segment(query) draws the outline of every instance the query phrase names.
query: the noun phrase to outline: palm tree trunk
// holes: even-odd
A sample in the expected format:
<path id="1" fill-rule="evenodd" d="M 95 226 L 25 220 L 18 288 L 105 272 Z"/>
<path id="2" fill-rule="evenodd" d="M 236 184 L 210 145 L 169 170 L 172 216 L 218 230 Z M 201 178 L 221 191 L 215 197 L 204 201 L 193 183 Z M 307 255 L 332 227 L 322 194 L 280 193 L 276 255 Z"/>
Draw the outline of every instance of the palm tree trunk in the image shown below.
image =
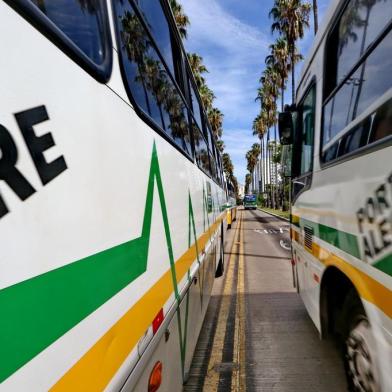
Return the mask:
<path id="1" fill-rule="evenodd" d="M 268 133 L 265 134 L 264 143 L 264 162 L 265 180 L 265 189 L 264 191 L 266 195 L 266 204 L 268 207 L 269 203 L 269 199 L 267 190 L 268 180 L 268 167 L 267 148 L 267 137 Z"/>
<path id="2" fill-rule="evenodd" d="M 272 174 L 272 148 L 271 141 L 272 143 L 271 136 L 272 136 L 271 134 L 268 148 L 269 162 L 269 168 L 270 184 L 271 206 L 274 210 L 274 184 Z"/>
<path id="3" fill-rule="evenodd" d="M 266 155 L 266 161 L 269 180 L 268 199 L 268 207 L 272 207 L 271 192 L 272 187 L 271 182 L 271 160 L 269 154 L 269 149 L 270 133 L 270 129 L 268 129 L 267 136 Z"/>
<path id="4" fill-rule="evenodd" d="M 291 71 L 292 75 L 291 82 L 292 80 L 292 104 L 296 103 L 295 102 L 295 67 L 293 63 L 292 63 L 292 67 Z M 292 62 L 293 61 L 293 59 L 294 55 L 292 58 Z"/>
<path id="5" fill-rule="evenodd" d="M 264 191 L 264 182 L 263 165 L 263 146 L 262 139 L 260 139 L 260 160 L 259 167 L 261 182 L 261 193 L 265 192 Z"/>
<path id="6" fill-rule="evenodd" d="M 284 112 L 284 79 L 282 78 L 281 94 L 281 112 Z"/>
<path id="7" fill-rule="evenodd" d="M 291 56 L 291 73 L 292 91 L 292 104 L 296 103 L 295 102 L 295 62 L 294 64 L 295 58 L 295 43 L 289 46 L 291 46 L 290 50 Z"/>
<path id="8" fill-rule="evenodd" d="M 314 24 L 314 32 L 316 35 L 318 28 L 318 13 L 317 0 L 313 0 L 313 6 Z"/>

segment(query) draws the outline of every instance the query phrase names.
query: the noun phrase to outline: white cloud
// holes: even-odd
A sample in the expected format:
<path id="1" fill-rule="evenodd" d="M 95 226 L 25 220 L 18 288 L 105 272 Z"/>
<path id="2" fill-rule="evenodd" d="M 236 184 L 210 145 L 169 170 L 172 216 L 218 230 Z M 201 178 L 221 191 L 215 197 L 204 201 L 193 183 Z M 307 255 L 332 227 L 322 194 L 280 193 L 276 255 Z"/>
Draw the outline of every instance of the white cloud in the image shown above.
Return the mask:
<path id="1" fill-rule="evenodd" d="M 191 23 L 188 33 L 188 39 L 185 43 L 188 51 L 196 52 L 202 56 L 209 72 L 206 76 L 208 84 L 215 94 L 217 100 L 213 103 L 225 114 L 223 139 L 226 146 L 226 151 L 230 153 L 235 166 L 235 173 L 241 183 L 246 173 L 245 153 L 256 140 L 252 135 L 251 127 L 253 119 L 257 115 L 258 105 L 255 100 L 259 77 L 264 66 L 264 59 L 267 54 L 270 38 L 260 30 L 243 22 L 230 14 L 215 0 L 183 0 L 182 4 L 186 14 L 190 16 Z"/>
<path id="2" fill-rule="evenodd" d="M 206 76 L 208 84 L 217 97 L 215 104 L 225 115 L 225 126 L 240 122 L 242 126 L 246 124 L 250 125 L 257 111 L 257 105 L 254 101 L 259 77 L 264 63 L 264 58 L 267 52 L 268 46 L 267 38 L 261 31 L 231 15 L 214 0 L 183 0 L 184 9 L 191 19 L 191 24 L 188 35 L 188 39 L 185 43 L 188 50 L 197 52 L 202 56 L 209 72 Z M 225 129 L 224 140 L 228 131 Z"/>
<path id="3" fill-rule="evenodd" d="M 206 76 L 207 82 L 217 97 L 214 103 L 225 115 L 223 139 L 225 143 L 227 152 L 231 155 L 235 168 L 235 174 L 240 182 L 244 181 L 246 169 L 245 153 L 258 139 L 252 135 L 251 125 L 259 109 L 259 103 L 255 102 L 255 98 L 261 73 L 264 68 L 264 60 L 269 50 L 269 45 L 276 39 L 270 35 L 270 23 L 267 18 L 268 12 L 272 2 L 264 5 L 260 3 L 260 14 L 265 14 L 264 25 L 260 19 L 260 29 L 246 23 L 228 12 L 230 2 L 211 0 L 181 0 L 185 12 L 190 18 L 191 24 L 188 30 L 188 39 L 184 42 L 188 51 L 197 53 L 202 56 L 209 72 Z M 313 30 L 311 25 L 311 30 L 307 32 L 304 40 L 299 44 L 302 51 L 306 55 L 313 38 Z M 330 0 L 319 0 L 319 14 L 320 21 L 325 13 L 325 9 Z M 290 82 L 284 99 L 287 104 L 291 99 Z M 297 66 L 298 74 L 301 66 Z"/>

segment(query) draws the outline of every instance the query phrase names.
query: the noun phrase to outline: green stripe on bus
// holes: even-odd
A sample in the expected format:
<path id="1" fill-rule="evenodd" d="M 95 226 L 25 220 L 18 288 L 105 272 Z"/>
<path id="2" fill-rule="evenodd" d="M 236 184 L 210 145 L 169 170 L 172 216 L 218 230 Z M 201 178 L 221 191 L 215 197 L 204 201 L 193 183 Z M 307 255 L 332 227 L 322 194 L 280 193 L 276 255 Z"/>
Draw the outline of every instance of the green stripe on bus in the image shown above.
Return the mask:
<path id="1" fill-rule="evenodd" d="M 174 261 L 167 214 L 157 153 L 154 143 L 149 176 L 142 231 L 140 237 L 57 269 L 0 290 L 0 351 L 2 360 L 0 362 L 0 383 L 98 308 L 146 271 L 151 228 L 154 185 L 156 181 L 164 224 L 170 264 L 173 276 L 174 291 L 178 295 L 174 266 Z"/>
<path id="2" fill-rule="evenodd" d="M 390 254 L 388 255 L 379 261 L 372 265 L 376 268 L 387 274 L 392 276 L 392 255 Z"/>
<path id="3" fill-rule="evenodd" d="M 313 229 L 313 234 L 317 237 L 328 243 L 353 256 L 357 258 L 361 258 L 361 256 L 357 238 L 355 235 L 318 223 L 305 219 L 301 217 L 298 222 L 291 222 L 296 226 L 302 229 L 306 226 Z"/>
<path id="4" fill-rule="evenodd" d="M 358 239 L 355 235 L 338 230 L 331 227 L 310 221 L 306 219 L 292 216 L 292 224 L 302 229 L 306 226 L 313 228 L 314 234 L 315 236 L 357 258 L 362 259 L 358 243 Z M 387 274 L 392 276 L 392 255 L 388 255 L 371 266 L 374 267 Z"/>

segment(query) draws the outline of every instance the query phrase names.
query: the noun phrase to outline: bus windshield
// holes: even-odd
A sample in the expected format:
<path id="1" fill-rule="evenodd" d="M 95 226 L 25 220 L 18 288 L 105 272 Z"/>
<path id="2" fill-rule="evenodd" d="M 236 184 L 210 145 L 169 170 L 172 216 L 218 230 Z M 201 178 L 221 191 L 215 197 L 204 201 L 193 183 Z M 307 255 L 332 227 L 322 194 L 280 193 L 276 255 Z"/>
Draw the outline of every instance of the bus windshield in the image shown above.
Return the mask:
<path id="1" fill-rule="evenodd" d="M 247 195 L 244 197 L 244 201 L 247 202 L 255 202 L 256 200 L 256 196 L 254 195 Z"/>

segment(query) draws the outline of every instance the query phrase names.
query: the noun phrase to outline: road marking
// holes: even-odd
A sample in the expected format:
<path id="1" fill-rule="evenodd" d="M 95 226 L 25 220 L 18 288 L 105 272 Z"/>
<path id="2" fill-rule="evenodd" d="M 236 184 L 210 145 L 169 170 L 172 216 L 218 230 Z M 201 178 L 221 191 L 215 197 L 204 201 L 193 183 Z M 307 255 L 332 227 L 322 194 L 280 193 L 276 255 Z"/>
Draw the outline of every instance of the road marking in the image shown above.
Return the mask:
<path id="1" fill-rule="evenodd" d="M 246 359 L 245 352 L 246 348 L 245 343 L 245 324 L 246 320 L 245 307 L 245 301 L 244 297 L 245 289 L 244 256 L 243 222 L 241 213 L 239 233 L 240 240 L 239 259 L 238 272 L 237 295 L 236 322 L 236 332 L 237 332 L 234 343 L 234 351 L 235 355 L 234 357 L 239 365 L 232 379 L 232 391 L 245 392 L 246 390 Z"/>
<path id="2" fill-rule="evenodd" d="M 222 298 L 213 343 L 206 376 L 204 380 L 203 391 L 208 392 L 217 392 L 220 374 L 216 370 L 216 366 L 222 362 L 222 355 L 227 326 L 227 322 L 231 300 L 232 296 L 235 264 L 235 247 L 239 247 L 238 242 L 239 227 L 241 223 L 242 214 L 236 228 L 227 266 L 227 270 L 222 294 Z"/>
<path id="3" fill-rule="evenodd" d="M 291 248 L 290 244 L 289 244 L 284 240 L 280 240 L 280 245 L 283 249 L 287 250 L 291 250 Z"/>
<path id="4" fill-rule="evenodd" d="M 254 229 L 254 233 L 255 232 L 259 234 L 284 234 L 285 230 L 287 232 L 289 232 L 289 229 L 287 228 L 279 228 L 279 230 L 277 229 L 262 229 L 264 230 L 258 229 Z"/>

